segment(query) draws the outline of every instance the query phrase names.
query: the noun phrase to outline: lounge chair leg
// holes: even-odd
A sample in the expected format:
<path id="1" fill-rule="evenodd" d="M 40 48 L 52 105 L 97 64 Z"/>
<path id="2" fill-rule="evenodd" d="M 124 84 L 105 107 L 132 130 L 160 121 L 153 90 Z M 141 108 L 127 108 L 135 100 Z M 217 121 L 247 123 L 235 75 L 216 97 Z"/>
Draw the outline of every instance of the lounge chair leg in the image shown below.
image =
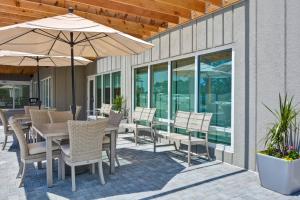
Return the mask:
<path id="1" fill-rule="evenodd" d="M 19 166 L 19 170 L 17 175 L 16 178 L 19 178 L 22 173 L 23 169 L 23 162 L 21 161 Z"/>
<path id="2" fill-rule="evenodd" d="M 211 159 L 209 151 L 208 143 L 206 143 L 206 148 L 208 160 L 210 161 Z"/>
<path id="3" fill-rule="evenodd" d="M 3 145 L 2 150 L 4 150 L 7 143 L 8 136 L 6 134 Z"/>
<path id="4" fill-rule="evenodd" d="M 71 172 L 72 186 L 72 190 L 73 192 L 76 191 L 76 187 L 75 176 L 75 166 L 71 166 Z"/>
<path id="5" fill-rule="evenodd" d="M 115 154 L 115 159 L 118 167 L 120 167 L 120 164 L 117 154 Z"/>
<path id="6" fill-rule="evenodd" d="M 23 164 L 22 174 L 20 182 L 19 187 L 22 187 L 24 182 L 25 173 L 26 169 L 26 164 L 24 161 Z"/>
<path id="7" fill-rule="evenodd" d="M 65 180 L 65 163 L 62 159 L 61 165 L 61 169 L 62 173 L 61 176 L 62 174 L 62 180 Z"/>
<path id="8" fill-rule="evenodd" d="M 98 162 L 98 170 L 101 183 L 103 186 L 105 183 L 104 177 L 103 173 L 102 160 Z"/>
<path id="9" fill-rule="evenodd" d="M 189 142 L 188 149 L 188 166 L 192 165 L 191 164 L 191 145 Z"/>
<path id="10" fill-rule="evenodd" d="M 58 159 L 58 180 L 61 180 L 62 176 L 62 159 L 60 156 Z"/>
<path id="11" fill-rule="evenodd" d="M 135 136 L 135 143 L 137 146 L 138 142 L 138 130 L 136 129 L 134 130 Z"/>
<path id="12" fill-rule="evenodd" d="M 91 173 L 94 174 L 95 174 L 95 163 L 91 164 Z"/>

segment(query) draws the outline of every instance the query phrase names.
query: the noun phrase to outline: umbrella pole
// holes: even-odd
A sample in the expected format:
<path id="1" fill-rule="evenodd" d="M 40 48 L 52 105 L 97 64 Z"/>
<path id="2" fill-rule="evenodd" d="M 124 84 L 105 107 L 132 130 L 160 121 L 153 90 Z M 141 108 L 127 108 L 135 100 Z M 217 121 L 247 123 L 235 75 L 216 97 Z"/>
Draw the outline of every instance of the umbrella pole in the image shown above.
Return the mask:
<path id="1" fill-rule="evenodd" d="M 40 79 L 39 64 L 39 58 L 38 57 L 36 58 L 37 62 L 37 79 L 38 93 L 38 102 L 39 110 L 41 108 L 40 93 Z"/>
<path id="2" fill-rule="evenodd" d="M 71 108 L 73 116 L 73 120 L 75 120 L 76 108 L 75 86 L 74 69 L 74 48 L 73 50 L 74 45 L 73 36 L 73 32 L 70 32 L 70 39 L 71 55 L 71 73 L 72 89 L 72 103 Z"/>

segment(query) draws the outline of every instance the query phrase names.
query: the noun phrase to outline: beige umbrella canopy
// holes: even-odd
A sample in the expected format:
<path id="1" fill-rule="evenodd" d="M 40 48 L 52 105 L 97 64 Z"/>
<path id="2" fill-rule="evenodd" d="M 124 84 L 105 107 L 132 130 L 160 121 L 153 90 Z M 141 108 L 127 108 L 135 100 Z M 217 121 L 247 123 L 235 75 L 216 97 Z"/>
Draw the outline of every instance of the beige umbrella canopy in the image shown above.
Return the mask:
<path id="1" fill-rule="evenodd" d="M 57 67 L 68 66 L 70 63 L 71 57 L 69 56 L 53 56 L 34 54 L 30 53 L 20 52 L 14 51 L 0 50 L 0 65 L 21 66 L 37 66 L 38 91 L 38 95 L 39 103 L 41 103 L 40 100 L 40 86 L 39 67 L 42 66 Z M 75 57 L 74 60 L 74 64 L 77 65 L 86 65 L 91 62 L 90 60 L 80 57 Z"/>
<path id="2" fill-rule="evenodd" d="M 98 57 L 135 54 L 140 53 L 148 49 L 153 47 L 153 45 L 144 41 L 103 25 L 97 23 L 75 15 L 73 13 L 71 8 L 69 14 L 41 19 L 9 26 L 0 28 L 0 49 L 22 51 L 39 54 L 54 55 L 66 55 L 71 56 L 72 76 L 72 107 L 73 117 L 75 117 L 76 107 L 74 77 L 74 63 L 72 58 L 75 56 L 90 57 Z"/>
<path id="3" fill-rule="evenodd" d="M 0 65 L 19 66 L 41 66 L 56 67 L 60 67 L 69 66 L 70 64 L 71 57 L 69 56 L 52 56 L 35 54 L 22 52 L 14 51 L 0 50 Z M 93 61 L 80 57 L 74 57 L 74 65 L 86 65 Z"/>

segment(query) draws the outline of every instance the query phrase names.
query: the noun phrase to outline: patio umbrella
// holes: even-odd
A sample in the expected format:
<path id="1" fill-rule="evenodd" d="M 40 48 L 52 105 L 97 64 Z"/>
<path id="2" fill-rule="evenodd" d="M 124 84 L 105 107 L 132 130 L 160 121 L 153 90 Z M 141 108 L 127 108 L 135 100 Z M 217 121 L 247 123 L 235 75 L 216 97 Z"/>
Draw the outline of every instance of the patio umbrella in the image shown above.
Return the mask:
<path id="1" fill-rule="evenodd" d="M 24 51 L 38 54 L 57 55 L 67 55 L 71 56 L 72 93 L 72 107 L 73 117 L 75 117 L 76 107 L 75 93 L 74 76 L 74 55 L 85 57 L 99 57 L 123 55 L 138 54 L 149 48 L 153 48 L 153 45 L 144 41 L 131 36 L 111 28 L 86 19 L 73 14 L 73 9 L 69 9 L 69 14 L 58 16 L 22 23 L 0 28 L 0 49 Z"/>
<path id="2" fill-rule="evenodd" d="M 64 66 L 68 66 L 70 61 L 70 56 L 53 56 L 34 54 L 30 53 L 20 52 L 14 51 L 0 50 L 0 65 L 19 66 L 37 66 L 38 97 L 39 101 L 39 107 L 40 105 L 40 83 L 39 68 L 40 66 L 59 67 Z M 91 62 L 90 60 L 80 57 L 75 57 L 74 60 L 74 65 L 86 65 Z"/>

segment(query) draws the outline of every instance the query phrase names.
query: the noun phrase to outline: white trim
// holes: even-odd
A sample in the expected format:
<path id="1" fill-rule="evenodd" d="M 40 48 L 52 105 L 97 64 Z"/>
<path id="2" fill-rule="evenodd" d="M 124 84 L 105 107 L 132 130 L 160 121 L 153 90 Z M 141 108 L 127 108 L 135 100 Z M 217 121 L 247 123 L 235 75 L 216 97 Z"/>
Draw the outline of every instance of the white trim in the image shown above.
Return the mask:
<path id="1" fill-rule="evenodd" d="M 147 97 L 147 105 L 149 109 L 151 106 L 151 77 L 152 79 L 151 72 L 151 67 L 149 64 L 147 67 L 147 74 L 148 72 L 147 76 L 148 74 L 147 79 L 148 79 L 147 82 L 148 82 L 147 85 L 148 83 L 147 88 L 148 92 Z"/>
<path id="2" fill-rule="evenodd" d="M 171 61 L 168 61 L 168 121 L 172 120 L 171 119 L 172 105 L 172 87 L 171 89 L 172 83 L 172 65 Z"/>
<path id="3" fill-rule="evenodd" d="M 110 105 L 114 104 L 113 103 L 112 94 L 112 88 L 113 90 L 112 85 L 112 73 L 110 73 Z"/>
<path id="4" fill-rule="evenodd" d="M 235 90 L 235 58 L 235 52 L 233 48 L 232 49 L 232 60 L 231 75 L 232 73 L 231 82 L 231 114 L 231 152 L 234 153 L 234 129 L 234 124 L 235 116 L 234 118 L 235 108 L 235 104 L 234 102 L 235 98 L 234 94 Z"/>
<path id="5" fill-rule="evenodd" d="M 195 70 L 194 74 L 195 72 L 194 77 L 194 112 L 198 112 L 198 108 L 199 94 L 199 82 L 198 77 L 199 79 L 198 74 L 199 76 L 198 69 L 199 71 L 198 60 L 199 56 L 195 56 L 195 62 L 194 60 L 195 69 L 193 70 Z"/>

